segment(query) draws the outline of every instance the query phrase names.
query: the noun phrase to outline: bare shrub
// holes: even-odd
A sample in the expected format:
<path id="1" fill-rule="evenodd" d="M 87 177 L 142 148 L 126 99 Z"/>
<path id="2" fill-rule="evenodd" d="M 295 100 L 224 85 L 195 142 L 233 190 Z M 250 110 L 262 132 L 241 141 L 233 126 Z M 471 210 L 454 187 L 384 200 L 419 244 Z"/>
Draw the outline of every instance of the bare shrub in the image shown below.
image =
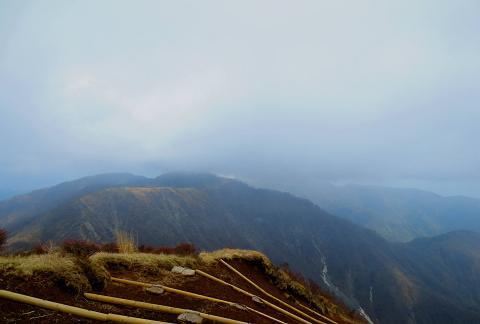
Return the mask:
<path id="1" fill-rule="evenodd" d="M 62 243 L 61 248 L 64 253 L 67 253 L 82 257 L 87 257 L 95 253 L 100 251 L 100 247 L 96 244 L 91 242 L 80 240 L 67 240 Z"/>
<path id="2" fill-rule="evenodd" d="M 123 253 L 133 253 L 137 251 L 137 247 L 136 240 L 134 234 L 119 230 L 117 230 L 116 233 L 116 244 L 118 248 L 118 252 Z"/>

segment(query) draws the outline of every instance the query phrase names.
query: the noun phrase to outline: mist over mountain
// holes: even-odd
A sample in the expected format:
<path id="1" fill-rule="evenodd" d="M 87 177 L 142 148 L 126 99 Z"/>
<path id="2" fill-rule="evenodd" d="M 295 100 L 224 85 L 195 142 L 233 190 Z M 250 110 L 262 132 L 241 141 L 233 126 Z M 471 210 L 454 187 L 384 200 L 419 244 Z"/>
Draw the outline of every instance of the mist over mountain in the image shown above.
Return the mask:
<path id="1" fill-rule="evenodd" d="M 134 232 L 141 244 L 173 245 L 187 240 L 204 249 L 231 247 L 259 249 L 278 263 L 288 262 L 294 268 L 328 288 L 357 310 L 362 309 L 375 323 L 479 323 L 480 152 L 478 148 L 480 112 L 480 2 L 476 0 L 327 1 L 323 0 L 279 1 L 162 1 L 140 0 L 26 1 L 0 0 L 0 228 L 8 231 L 7 253 L 31 248 L 40 243 L 77 239 L 99 242 L 111 242 L 117 229 Z"/>
<path id="2" fill-rule="evenodd" d="M 151 176 L 168 171 L 185 170 L 231 175 L 244 179 L 284 179 L 288 183 L 316 178 L 334 182 L 378 183 L 393 186 L 404 181 L 418 181 L 434 192 L 480 196 L 478 139 L 480 60 L 478 5 L 477 1 L 399 1 L 380 3 L 370 0 L 359 2 L 301 1 L 295 5 L 282 1 L 223 3 L 208 1 L 197 3 L 141 1 L 133 3 L 107 0 L 100 3 L 82 2 L 65 4 L 9 1 L 0 4 L 0 40 L 3 45 L 0 57 L 0 176 L 2 187 L 39 188 L 86 175 L 125 170 Z"/>
<path id="3" fill-rule="evenodd" d="M 14 196 L 19 194 L 21 193 L 17 190 L 11 189 L 0 189 L 0 201 Z"/>
<path id="4" fill-rule="evenodd" d="M 480 199 L 461 196 L 453 196 L 447 197 L 423 190 L 360 185 L 334 185 L 324 182 L 305 184 L 291 187 L 291 192 L 309 199 L 332 214 L 348 219 L 359 225 L 372 229 L 388 240 L 404 242 L 420 237 L 437 235 L 457 230 L 468 230 L 480 232 Z"/>
<path id="5" fill-rule="evenodd" d="M 266 253 L 277 263 L 287 262 L 294 270 L 302 273 L 347 299 L 353 305 L 361 306 L 372 320 L 383 323 L 473 323 L 480 319 L 480 282 L 477 274 L 480 270 L 480 235 L 472 232 L 454 232 L 437 237 L 420 239 L 405 244 L 390 243 L 373 232 L 326 212 L 307 200 L 298 198 L 290 194 L 266 189 L 256 189 L 236 180 L 207 175 L 177 174 L 148 178 L 122 174 L 90 177 L 35 192 L 0 203 L 0 226 L 5 226 L 11 231 L 10 248 L 26 248 L 34 244 L 51 240 L 59 242 L 65 239 L 85 239 L 97 242 L 108 242 L 114 240 L 114 230 L 119 229 L 132 231 L 138 235 L 139 243 L 170 245 L 184 241 L 191 242 L 203 249 L 214 249 L 228 246 L 257 249 Z"/>

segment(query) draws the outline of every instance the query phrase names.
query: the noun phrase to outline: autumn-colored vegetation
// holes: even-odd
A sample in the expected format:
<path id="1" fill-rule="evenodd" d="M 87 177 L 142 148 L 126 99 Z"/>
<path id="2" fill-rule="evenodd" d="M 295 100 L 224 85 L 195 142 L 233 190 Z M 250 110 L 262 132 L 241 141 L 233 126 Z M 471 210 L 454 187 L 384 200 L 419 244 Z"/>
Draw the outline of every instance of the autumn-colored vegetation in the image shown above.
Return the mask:
<path id="1" fill-rule="evenodd" d="M 174 247 L 163 246 L 157 247 L 149 245 L 143 245 L 139 246 L 139 251 L 144 253 L 165 254 L 189 255 L 192 255 L 197 253 L 197 249 L 196 248 L 193 244 L 189 243 L 181 243 Z"/>
<path id="2" fill-rule="evenodd" d="M 6 242 L 7 238 L 7 234 L 6 230 L 0 228 L 0 249 L 1 251 Z"/>
<path id="3" fill-rule="evenodd" d="M 133 245 L 132 241 L 128 241 L 127 239 L 123 238 L 122 244 L 114 243 L 98 244 L 82 240 L 66 240 L 61 244 L 60 248 L 63 253 L 71 254 L 76 256 L 87 257 L 97 252 L 118 253 L 132 253 L 139 252 L 143 253 L 175 255 L 193 255 L 197 253 L 196 247 L 191 243 L 181 243 L 173 247 L 165 246 L 140 245 L 138 248 Z M 43 254 L 48 252 L 48 248 L 44 245 L 38 245 L 32 250 L 33 254 Z"/>
<path id="4" fill-rule="evenodd" d="M 80 240 L 68 240 L 63 242 L 61 246 L 61 250 L 65 253 L 72 254 L 76 256 L 87 257 L 94 254 L 95 253 L 100 251 L 100 245 L 86 241 Z"/>

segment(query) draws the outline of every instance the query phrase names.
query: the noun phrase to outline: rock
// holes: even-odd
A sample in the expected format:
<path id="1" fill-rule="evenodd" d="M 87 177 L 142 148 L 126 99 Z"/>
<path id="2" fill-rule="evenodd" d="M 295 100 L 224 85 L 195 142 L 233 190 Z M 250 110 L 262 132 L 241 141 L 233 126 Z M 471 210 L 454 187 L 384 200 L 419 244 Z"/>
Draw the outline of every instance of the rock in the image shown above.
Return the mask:
<path id="1" fill-rule="evenodd" d="M 146 291 L 153 294 L 159 295 L 164 293 L 164 289 L 160 286 L 154 285 L 152 286 L 147 288 Z"/>
<path id="2" fill-rule="evenodd" d="M 256 303 L 260 304 L 264 304 L 264 303 L 260 297 L 256 296 L 252 296 L 252 301 L 254 301 Z"/>
<path id="3" fill-rule="evenodd" d="M 179 266 L 174 266 L 171 271 L 172 272 L 181 274 L 185 276 L 191 276 L 195 275 L 195 271 L 192 269 L 187 268 Z"/>
<path id="4" fill-rule="evenodd" d="M 195 271 L 192 269 L 185 269 L 182 274 L 186 276 L 193 276 L 195 275 Z"/>
<path id="5" fill-rule="evenodd" d="M 203 318 L 199 315 L 195 313 L 181 313 L 177 318 L 178 321 L 182 323 L 191 323 L 198 324 L 203 322 Z"/>
<path id="6" fill-rule="evenodd" d="M 247 307 L 243 305 L 236 303 L 235 303 L 231 305 L 241 310 L 247 310 Z"/>

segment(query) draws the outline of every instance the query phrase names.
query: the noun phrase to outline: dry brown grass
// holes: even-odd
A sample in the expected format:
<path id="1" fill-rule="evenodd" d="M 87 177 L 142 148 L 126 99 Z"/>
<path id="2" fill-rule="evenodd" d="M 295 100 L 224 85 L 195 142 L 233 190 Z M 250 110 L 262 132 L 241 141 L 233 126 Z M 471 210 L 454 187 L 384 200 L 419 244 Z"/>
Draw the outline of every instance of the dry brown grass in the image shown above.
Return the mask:
<path id="1" fill-rule="evenodd" d="M 183 266 L 193 267 L 199 262 L 195 256 L 185 256 L 161 254 L 139 253 L 109 253 L 101 252 L 95 254 L 90 257 L 90 261 L 95 264 L 102 266 L 108 269 L 123 268 L 139 272 L 158 273 L 163 269 L 171 268 L 176 265 Z"/>
<path id="2" fill-rule="evenodd" d="M 45 274 L 49 275 L 65 284 L 66 287 L 78 291 L 91 288 L 89 281 L 81 266 L 74 257 L 62 255 L 58 253 L 47 253 L 49 254 L 22 256 L 4 256 L 0 257 L 0 274 L 3 276 L 12 276 L 26 278 L 30 278 L 36 275 Z"/>
<path id="3" fill-rule="evenodd" d="M 117 230 L 115 234 L 116 234 L 116 241 L 118 249 L 120 253 L 133 253 L 137 251 L 138 250 L 136 241 L 135 236 L 133 233 L 125 232 L 126 231 Z"/>
<path id="4" fill-rule="evenodd" d="M 130 253 L 111 253 L 103 252 L 95 253 L 87 259 L 55 252 L 39 255 L 17 256 L 0 256 L 0 276 L 4 277 L 13 276 L 25 278 L 32 278 L 39 274 L 46 274 L 60 282 L 68 288 L 78 292 L 97 288 L 101 289 L 108 280 L 110 275 L 106 269 L 124 269 L 135 273 L 140 277 L 144 274 L 161 275 L 166 281 L 170 268 L 176 265 L 195 268 L 205 265 L 209 266 L 214 265 L 219 259 L 228 260 L 240 259 L 259 267 L 270 279 L 273 284 L 292 296 L 308 301 L 305 305 L 314 305 L 324 313 L 336 315 L 343 318 L 345 322 L 357 322 L 346 315 L 346 310 L 339 306 L 331 297 L 321 294 L 300 282 L 287 271 L 273 265 L 271 261 L 261 252 L 249 250 L 223 249 L 218 251 L 208 252 L 203 252 L 198 256 L 193 255 L 155 254 L 134 252 Z M 177 278 L 174 276 L 168 280 Z"/>
<path id="5" fill-rule="evenodd" d="M 11 273 L 21 275 L 29 276 L 39 271 L 52 272 L 58 272 L 62 271 L 69 272 L 74 272 L 77 267 L 74 258 L 67 256 L 63 256 L 57 253 L 52 253 L 50 254 L 22 256 L 4 256 L 0 257 L 0 271 L 3 273 Z"/>
<path id="6" fill-rule="evenodd" d="M 229 249 L 222 249 L 217 251 L 209 252 L 201 252 L 199 255 L 200 260 L 206 264 L 211 264 L 216 262 L 220 259 L 229 260 L 236 259 L 240 259 L 250 261 L 259 261 L 263 263 L 267 264 L 271 266 L 272 264 L 268 257 L 262 253 L 257 251 L 251 250 Z"/>
<path id="7" fill-rule="evenodd" d="M 228 260 L 232 260 L 237 259 L 247 261 L 254 263 L 261 268 L 270 279 L 272 283 L 282 290 L 291 295 L 302 298 L 319 309 L 324 313 L 329 314 L 334 314 L 339 316 L 346 311 L 341 309 L 336 301 L 332 300 L 332 296 L 326 296 L 312 290 L 310 287 L 299 281 L 283 269 L 274 265 L 267 256 L 260 252 L 251 250 L 227 249 L 217 250 L 218 251 L 200 253 L 199 257 L 202 262 L 208 265 L 216 263 L 219 259 Z M 346 322 L 348 322 L 345 317 Z"/>

